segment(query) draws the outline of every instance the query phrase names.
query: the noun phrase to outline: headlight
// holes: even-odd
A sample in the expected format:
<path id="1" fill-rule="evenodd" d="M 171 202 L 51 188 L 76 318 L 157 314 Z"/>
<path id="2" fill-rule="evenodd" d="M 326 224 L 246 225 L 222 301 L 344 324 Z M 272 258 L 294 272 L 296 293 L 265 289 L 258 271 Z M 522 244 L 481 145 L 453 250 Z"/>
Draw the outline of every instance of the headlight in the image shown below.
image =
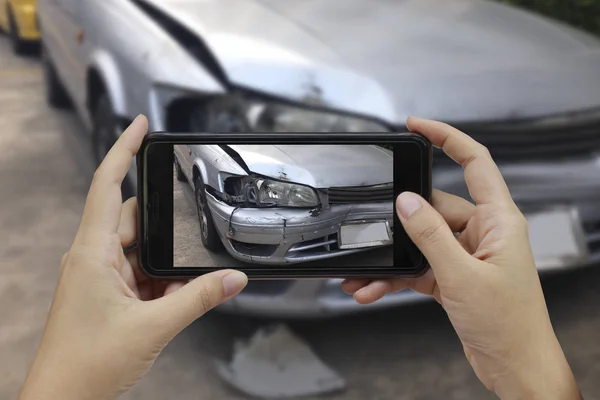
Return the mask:
<path id="1" fill-rule="evenodd" d="M 250 96 L 233 95 L 212 100 L 208 105 L 199 108 L 197 112 L 192 116 L 192 131 L 227 132 L 386 132 L 387 128 L 377 123 L 369 120 L 345 115 L 311 109 L 258 99 Z"/>
<path id="2" fill-rule="evenodd" d="M 271 103 L 252 103 L 248 109 L 247 118 L 256 131 L 287 132 L 382 132 L 386 131 L 384 127 L 371 121 L 365 120 L 358 118 L 300 108 L 286 105 Z"/>
<path id="3" fill-rule="evenodd" d="M 315 207 L 320 203 L 317 194 L 313 189 L 306 186 L 277 181 L 267 180 L 263 180 L 256 183 L 259 190 L 258 195 L 258 199 L 262 205 L 272 205 L 288 207 Z"/>
<path id="4" fill-rule="evenodd" d="M 305 208 L 318 206 L 320 203 L 318 195 L 314 189 L 308 186 L 262 178 L 258 178 L 247 176 L 241 177 L 233 177 L 225 179 L 225 192 L 230 196 L 234 203 L 243 204 L 247 206 L 266 207 L 292 207 Z"/>

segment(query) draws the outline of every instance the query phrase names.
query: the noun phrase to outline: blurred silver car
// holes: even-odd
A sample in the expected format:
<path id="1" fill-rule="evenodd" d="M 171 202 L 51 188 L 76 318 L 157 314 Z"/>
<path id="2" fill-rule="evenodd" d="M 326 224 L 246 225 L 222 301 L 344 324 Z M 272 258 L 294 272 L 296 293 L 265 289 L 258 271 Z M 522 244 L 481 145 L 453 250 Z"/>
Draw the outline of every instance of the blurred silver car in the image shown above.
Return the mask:
<path id="1" fill-rule="evenodd" d="M 188 182 L 194 187 L 202 241 L 205 248 L 216 252 L 224 247 L 234 258 L 249 263 L 282 265 L 327 259 L 392 244 L 393 214 L 393 152 L 377 145 L 179 145 L 174 147 L 177 179 Z"/>
<path id="2" fill-rule="evenodd" d="M 407 115 L 443 120 L 462 129 L 487 146 L 502 170 L 515 200 L 529 218 L 533 246 L 539 270 L 563 269 L 595 264 L 600 258 L 600 40 L 559 23 L 496 2 L 484 0 L 443 0 L 396 1 L 384 0 L 183 0 L 39 0 L 38 15 L 42 38 L 48 100 L 53 105 L 73 104 L 89 129 L 97 160 L 101 159 L 127 123 L 141 112 L 148 114 L 152 130 L 179 132 L 215 131 L 403 131 Z M 222 308 L 238 312 L 287 316 L 322 316 L 366 309 L 341 292 L 337 281 L 301 281 L 297 282 L 252 282 L 244 292 Z M 438 153 L 434 163 L 434 187 L 469 198 L 461 169 Z M 387 297 L 371 307 L 396 305 L 422 298 L 404 291 Z M 135 168 L 129 181 L 134 186 Z"/>

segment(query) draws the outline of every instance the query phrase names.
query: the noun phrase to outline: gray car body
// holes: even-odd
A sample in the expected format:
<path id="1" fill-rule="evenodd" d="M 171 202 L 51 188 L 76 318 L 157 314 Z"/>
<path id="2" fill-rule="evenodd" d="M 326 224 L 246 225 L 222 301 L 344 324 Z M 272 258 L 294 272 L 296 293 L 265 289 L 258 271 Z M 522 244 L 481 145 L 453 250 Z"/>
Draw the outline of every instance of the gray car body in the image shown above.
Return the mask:
<path id="1" fill-rule="evenodd" d="M 500 124 L 524 121 L 535 129 L 541 144 L 545 139 L 544 127 L 556 125 L 568 131 L 582 120 L 600 120 L 600 43 L 596 38 L 551 20 L 486 0 L 409 0 L 405 1 L 329 0 L 283 1 L 267 0 L 223 0 L 217 1 L 145 0 L 197 35 L 215 60 L 222 75 L 187 52 L 180 44 L 132 0 L 39 0 L 39 18 L 43 44 L 87 128 L 92 126 L 90 111 L 96 97 L 90 82 L 97 76 L 104 82 L 117 117 L 131 121 L 139 112 L 149 116 L 151 130 L 167 129 L 167 106 L 177 98 L 221 96 L 239 89 L 250 89 L 301 105 L 318 92 L 320 108 L 377 120 L 391 129 L 400 129 L 408 115 L 439 119 L 455 124 Z M 600 258 L 600 161 L 598 149 L 590 145 L 589 152 L 557 158 L 497 160 L 515 200 L 526 213 L 568 205 L 576 208 L 587 229 L 593 263 Z M 370 307 L 359 307 L 340 292 L 336 281 L 302 281 L 250 288 L 222 309 L 266 315 L 299 316 L 328 315 L 388 306 L 422 298 L 410 293 L 398 293 Z M 442 164 L 434 169 L 434 187 L 469 198 L 460 167 Z M 81 30 L 85 33 L 83 43 L 76 42 Z M 135 179 L 135 167 L 130 176 Z"/>

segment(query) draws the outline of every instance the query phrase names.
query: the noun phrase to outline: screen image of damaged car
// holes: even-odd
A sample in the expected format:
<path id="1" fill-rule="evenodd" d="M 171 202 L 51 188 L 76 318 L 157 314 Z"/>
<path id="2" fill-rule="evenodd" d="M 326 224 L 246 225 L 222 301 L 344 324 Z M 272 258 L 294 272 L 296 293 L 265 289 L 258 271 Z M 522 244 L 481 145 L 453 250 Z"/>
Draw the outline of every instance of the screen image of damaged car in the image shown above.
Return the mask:
<path id="1" fill-rule="evenodd" d="M 218 251 L 223 247 L 236 259 L 251 263 L 280 265 L 321 260 L 392 244 L 393 216 L 393 152 L 380 146 L 371 145 L 175 145 L 176 179 L 189 182 L 194 190 L 202 243 L 207 250 Z M 339 233 L 342 226 L 359 225 L 373 228 L 381 227 L 379 232 L 372 230 L 376 237 L 365 242 L 355 242 L 353 237 Z M 391 257 L 387 266 L 394 265 Z"/>
<path id="2" fill-rule="evenodd" d="M 37 11 L 42 44 L 46 91 L 49 103 L 57 107 L 71 104 L 86 126 L 95 158 L 99 162 L 128 123 L 140 113 L 148 115 L 151 131 L 188 132 L 405 132 L 406 117 L 415 116 L 445 121 L 466 132 L 487 147 L 503 173 L 515 201 L 527 217 L 537 265 L 541 272 L 599 265 L 600 258 L 600 39 L 552 20 L 495 1 L 481 0 L 441 0 L 398 1 L 382 0 L 180 0 L 39 0 Z M 303 317 L 326 316 L 410 303 L 425 298 L 408 291 L 391 294 L 371 306 L 361 306 L 341 291 L 338 280 L 251 282 L 241 295 L 220 309 L 264 316 Z M 433 188 L 470 199 L 461 168 L 437 151 L 433 164 Z M 127 180 L 126 196 L 135 195 L 137 171 L 133 167 Z"/>

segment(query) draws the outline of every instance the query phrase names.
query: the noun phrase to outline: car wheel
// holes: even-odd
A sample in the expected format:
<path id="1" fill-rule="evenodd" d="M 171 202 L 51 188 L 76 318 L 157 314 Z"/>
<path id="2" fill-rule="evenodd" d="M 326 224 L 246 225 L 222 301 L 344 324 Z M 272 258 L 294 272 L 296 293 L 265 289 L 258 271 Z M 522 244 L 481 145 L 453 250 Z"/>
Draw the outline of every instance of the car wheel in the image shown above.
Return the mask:
<path id="1" fill-rule="evenodd" d="M 116 142 L 120 134 L 119 129 L 120 128 L 112 107 L 112 104 L 107 94 L 102 94 L 98 100 L 93 115 L 92 149 L 97 166 L 99 166 L 105 157 Z M 124 200 L 136 195 L 134 186 L 126 176 L 122 186 L 122 194 Z"/>
<path id="2" fill-rule="evenodd" d="M 47 53 L 47 51 L 42 45 L 42 62 L 44 74 L 44 81 L 47 103 L 51 106 L 57 108 L 68 108 L 70 105 L 70 100 L 66 91 Z"/>
<path id="3" fill-rule="evenodd" d="M 187 179 L 176 157 L 175 158 L 176 177 L 177 180 L 181 182 L 185 182 Z"/>
<path id="4" fill-rule="evenodd" d="M 10 10 L 10 6 L 7 11 L 10 32 L 9 32 L 13 50 L 15 53 L 20 55 L 25 53 L 27 49 L 27 43 L 20 38 L 19 33 L 18 26 L 15 19 L 11 9 Z"/>
<path id="5" fill-rule="evenodd" d="M 203 183 L 201 177 L 197 177 L 195 181 L 195 196 L 201 234 L 201 239 L 204 246 L 207 250 L 214 252 L 218 252 L 224 247 L 221 241 L 215 226 L 210 210 L 208 206 Z"/>

